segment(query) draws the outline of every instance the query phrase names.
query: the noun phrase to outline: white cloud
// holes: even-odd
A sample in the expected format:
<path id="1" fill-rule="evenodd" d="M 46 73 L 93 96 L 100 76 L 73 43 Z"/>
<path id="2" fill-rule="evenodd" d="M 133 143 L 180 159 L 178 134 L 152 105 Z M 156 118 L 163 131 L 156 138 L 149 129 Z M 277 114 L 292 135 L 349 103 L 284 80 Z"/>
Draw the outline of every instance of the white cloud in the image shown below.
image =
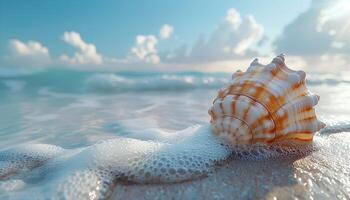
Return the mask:
<path id="1" fill-rule="evenodd" d="M 127 61 L 132 63 L 137 62 L 141 62 L 145 63 L 156 64 L 160 63 L 161 59 L 158 53 L 157 44 L 158 46 L 158 38 L 154 35 L 137 35 L 135 43 L 135 45 L 131 48 Z M 173 33 L 174 29 L 173 27 L 168 24 L 164 24 L 161 28 L 159 33 L 159 37 L 162 39 L 166 39 L 170 38 Z"/>
<path id="2" fill-rule="evenodd" d="M 349 69 L 350 61 L 349 54 L 350 56 L 350 1 L 346 0 L 336 0 L 332 1 L 322 0 L 313 0 L 309 9 L 300 15 L 293 21 L 285 27 L 281 35 L 274 41 L 275 53 L 283 52 L 290 55 L 297 56 L 305 60 L 306 65 L 310 66 L 310 70 L 330 71 L 340 69 Z"/>
<path id="3" fill-rule="evenodd" d="M 235 9 L 232 8 L 228 10 L 224 19 L 210 35 L 207 41 L 203 35 L 198 38 L 193 46 L 189 51 L 185 53 L 177 51 L 172 55 L 170 60 L 175 61 L 210 62 L 224 60 L 230 60 L 238 58 L 244 58 L 257 55 L 257 53 L 254 49 L 263 38 L 264 29 L 262 25 L 258 23 L 252 15 L 241 16 Z M 186 55 L 185 57 L 178 55 Z"/>
<path id="4" fill-rule="evenodd" d="M 74 56 L 73 57 L 69 57 L 69 56 L 65 54 L 61 55 L 60 60 L 66 63 L 73 65 L 82 65 L 86 64 L 93 65 L 98 65 L 103 63 L 103 60 L 102 55 L 97 52 L 96 47 L 95 45 L 90 43 L 86 43 L 81 37 L 79 33 L 72 31 L 70 32 L 64 32 L 63 36 L 63 40 L 68 44 L 79 49 L 79 52 L 75 52 Z"/>
<path id="5" fill-rule="evenodd" d="M 68 44 L 76 48 L 76 52 L 72 55 L 64 53 L 59 57 L 51 61 L 55 66 L 76 67 L 83 66 L 83 69 L 95 69 L 98 67 L 107 70 L 112 70 L 125 69 L 129 70 L 142 69 L 175 70 L 222 70 L 231 70 L 230 64 L 245 63 L 253 56 L 259 55 L 257 47 L 264 38 L 264 32 L 263 28 L 255 19 L 252 15 L 241 16 L 235 9 L 230 9 L 222 20 L 212 32 L 207 37 L 199 36 L 193 45 L 189 48 L 185 45 L 177 49 L 173 49 L 168 52 L 164 51 L 159 51 L 158 44 L 173 36 L 174 28 L 168 24 L 164 24 L 159 31 L 159 36 L 154 34 L 148 35 L 140 35 L 136 36 L 135 43 L 130 50 L 125 58 L 108 58 L 97 52 L 95 45 L 84 41 L 79 33 L 73 31 L 69 32 L 64 32 L 62 39 Z M 47 48 L 39 45 L 47 51 L 47 57 L 50 58 Z M 38 50 L 41 54 L 45 54 L 45 50 Z M 333 45 L 340 47 L 340 42 Z"/>
<path id="6" fill-rule="evenodd" d="M 34 67 L 42 67 L 50 64 L 51 63 L 51 59 L 48 48 L 44 46 L 40 43 L 36 41 L 31 40 L 27 42 L 23 42 L 17 39 L 14 39 L 10 40 L 9 45 L 10 54 L 8 57 L 10 63 L 16 65 L 16 66 L 25 67 L 29 66 Z"/>
<path id="7" fill-rule="evenodd" d="M 148 36 L 142 35 L 138 35 L 136 38 L 136 42 L 135 46 L 131 48 L 130 56 L 129 58 L 131 61 L 151 63 L 156 64 L 160 62 L 160 58 L 158 54 L 157 47 L 158 39 L 153 35 L 146 35 Z"/>
<path id="8" fill-rule="evenodd" d="M 225 20 L 234 26 L 235 29 L 237 29 L 239 25 L 240 25 L 242 20 L 239 13 L 233 8 L 232 8 L 227 11 L 227 16 L 226 14 Z"/>
<path id="9" fill-rule="evenodd" d="M 165 24 L 161 27 L 159 35 L 161 39 L 166 39 L 170 38 L 174 31 L 174 30 L 173 26 L 172 26 L 168 24 Z"/>

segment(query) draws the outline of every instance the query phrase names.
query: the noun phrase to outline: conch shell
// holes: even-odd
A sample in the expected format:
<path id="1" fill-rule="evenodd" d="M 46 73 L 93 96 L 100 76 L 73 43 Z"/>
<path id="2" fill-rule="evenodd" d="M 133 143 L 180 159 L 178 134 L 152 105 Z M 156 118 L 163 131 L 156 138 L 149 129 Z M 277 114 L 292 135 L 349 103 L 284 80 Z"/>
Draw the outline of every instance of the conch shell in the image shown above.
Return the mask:
<path id="1" fill-rule="evenodd" d="M 296 71 L 292 70 L 285 65 L 284 55 L 282 54 L 275 58 L 267 65 L 260 64 L 257 58 L 252 62 L 246 72 L 238 71 L 232 75 L 232 81 L 226 86 L 219 90 L 218 95 L 209 111 L 211 118 L 211 124 L 214 131 L 217 135 L 227 140 L 233 145 L 239 145 L 262 144 L 267 145 L 279 143 L 282 144 L 308 144 L 312 142 L 314 133 L 325 127 L 325 124 L 317 119 L 314 107 L 318 102 L 320 97 L 309 92 L 306 86 L 305 79 L 306 75 L 304 71 Z"/>

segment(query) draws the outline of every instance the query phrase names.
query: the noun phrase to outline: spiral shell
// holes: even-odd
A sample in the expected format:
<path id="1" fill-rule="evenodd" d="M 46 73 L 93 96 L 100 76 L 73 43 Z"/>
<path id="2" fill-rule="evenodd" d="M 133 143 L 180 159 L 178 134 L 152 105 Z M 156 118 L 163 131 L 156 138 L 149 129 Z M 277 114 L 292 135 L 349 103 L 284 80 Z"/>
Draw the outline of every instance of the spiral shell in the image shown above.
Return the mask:
<path id="1" fill-rule="evenodd" d="M 228 140 L 232 145 L 263 144 L 267 145 L 276 143 L 287 144 L 293 143 L 302 144 L 307 144 L 312 142 L 314 133 L 318 131 L 326 125 L 317 119 L 314 107 L 318 102 L 320 97 L 309 92 L 306 86 L 305 80 L 306 74 L 302 71 L 295 71 L 288 68 L 285 64 L 284 54 L 275 57 L 268 65 L 261 65 L 256 58 L 245 72 L 238 71 L 232 75 L 232 81 L 225 87 L 219 90 L 218 95 L 209 111 L 211 118 L 211 124 L 214 131 L 217 135 Z"/>

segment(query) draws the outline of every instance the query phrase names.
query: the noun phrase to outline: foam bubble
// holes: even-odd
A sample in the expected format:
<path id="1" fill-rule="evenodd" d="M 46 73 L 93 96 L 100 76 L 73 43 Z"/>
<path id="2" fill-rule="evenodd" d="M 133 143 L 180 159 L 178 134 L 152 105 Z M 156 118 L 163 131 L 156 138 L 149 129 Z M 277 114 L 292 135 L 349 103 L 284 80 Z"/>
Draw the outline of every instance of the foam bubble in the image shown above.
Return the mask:
<path id="1" fill-rule="evenodd" d="M 210 131 L 208 126 L 198 126 L 181 132 L 184 136 L 173 143 L 165 142 L 145 141 L 136 139 L 126 138 L 121 138 L 106 140 L 86 148 L 78 149 L 66 150 L 55 158 L 50 160 L 44 165 L 32 171 L 35 175 L 24 177 L 28 183 L 35 183 L 39 181 L 47 181 L 51 187 L 47 188 L 42 191 L 37 191 L 37 188 L 28 188 L 23 194 L 19 193 L 20 196 L 28 193 L 43 194 L 44 196 L 50 196 L 55 195 L 60 198 L 86 199 L 96 195 L 99 199 L 108 196 L 115 180 L 139 183 L 179 182 L 204 176 L 213 170 L 218 162 L 225 160 L 230 156 L 231 150 L 221 143 Z M 21 149 L 11 150 L 17 153 L 14 157 L 17 162 L 25 162 L 28 157 L 31 162 L 36 155 L 41 155 L 42 148 L 38 148 L 37 151 Z M 46 176 L 36 180 L 35 176 Z M 26 155 L 22 154 L 16 152 L 26 152 Z M 5 153 L 2 155 L 9 155 L 9 153 Z"/>
<path id="2" fill-rule="evenodd" d="M 256 161 L 263 160 L 275 160 L 290 159 L 305 156 L 309 154 L 313 151 L 317 149 L 317 148 L 318 147 L 313 144 L 307 145 L 300 145 L 288 146 L 276 144 L 272 146 L 263 146 L 259 145 L 251 146 L 244 146 L 232 147 L 233 154 L 232 155 L 234 159 L 247 160 L 252 160 Z"/>
<path id="3" fill-rule="evenodd" d="M 33 168 L 33 161 L 38 160 L 41 166 L 30 172 L 31 174 L 22 177 L 27 184 L 17 195 L 19 199 L 31 195 L 37 199 L 39 194 L 44 198 L 71 199 L 108 198 L 116 181 L 121 181 L 127 183 L 172 183 L 196 179 L 208 175 L 221 163 L 231 157 L 238 159 L 249 159 L 256 160 L 288 158 L 294 155 L 303 155 L 312 149 L 272 147 L 267 148 L 262 146 L 231 148 L 213 134 L 209 125 L 190 127 L 175 134 L 181 135 L 183 137 L 174 137 L 170 140 L 154 141 L 129 138 L 120 138 L 105 140 L 88 147 L 76 149 L 65 150 L 49 145 L 37 146 L 36 148 L 22 147 L 1 153 L 2 157 L 1 161 L 8 164 L 10 160 L 14 160 L 18 163 L 30 163 L 25 165 Z M 8 169 L 7 165 L 0 165 L 0 169 Z M 34 187 L 38 182 L 46 187 Z M 46 163 L 42 162 L 47 159 Z"/>
<path id="4" fill-rule="evenodd" d="M 17 146 L 1 151 L 0 154 L 0 179 L 4 178 L 12 174 L 17 173 L 21 171 L 28 170 L 41 165 L 48 160 L 56 156 L 64 151 L 61 147 L 53 146 L 55 145 L 41 144 L 25 144 Z"/>

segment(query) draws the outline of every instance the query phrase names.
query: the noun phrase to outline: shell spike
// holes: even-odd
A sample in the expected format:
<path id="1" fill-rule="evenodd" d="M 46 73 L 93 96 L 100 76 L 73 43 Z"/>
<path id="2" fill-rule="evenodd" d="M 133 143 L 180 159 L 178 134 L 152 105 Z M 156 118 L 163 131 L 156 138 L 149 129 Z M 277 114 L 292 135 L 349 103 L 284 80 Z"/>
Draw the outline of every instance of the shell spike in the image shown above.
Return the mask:
<path id="1" fill-rule="evenodd" d="M 278 66 L 285 66 L 285 61 L 284 54 L 280 54 L 279 56 L 275 57 L 272 61 L 272 63 L 276 64 Z"/>
<path id="2" fill-rule="evenodd" d="M 320 96 L 316 94 L 314 95 L 316 96 L 318 101 L 320 100 Z"/>
<path id="3" fill-rule="evenodd" d="M 238 76 L 240 76 L 243 72 L 241 70 L 237 70 L 236 72 L 232 74 L 232 79 L 233 79 Z"/>
<path id="4" fill-rule="evenodd" d="M 249 66 L 250 67 L 246 70 L 249 71 L 259 71 L 264 69 L 263 67 L 259 62 L 258 58 L 255 58 L 251 63 Z"/>
<path id="5" fill-rule="evenodd" d="M 326 124 L 324 122 L 320 121 L 318 121 L 320 129 L 322 129 L 326 127 Z"/>
<path id="6" fill-rule="evenodd" d="M 259 62 L 258 58 L 255 58 L 251 63 L 250 65 L 252 66 L 253 65 L 258 65 L 259 63 Z"/>
<path id="7" fill-rule="evenodd" d="M 285 55 L 286 54 L 282 53 L 278 55 L 277 58 L 281 59 L 284 63 L 285 61 Z"/>
<path id="8" fill-rule="evenodd" d="M 278 57 L 282 57 L 284 59 L 286 55 L 284 53 L 280 53 L 278 56 Z"/>
<path id="9" fill-rule="evenodd" d="M 301 70 L 296 72 L 299 74 L 301 82 L 305 82 L 306 78 L 306 73 L 303 71 Z"/>

